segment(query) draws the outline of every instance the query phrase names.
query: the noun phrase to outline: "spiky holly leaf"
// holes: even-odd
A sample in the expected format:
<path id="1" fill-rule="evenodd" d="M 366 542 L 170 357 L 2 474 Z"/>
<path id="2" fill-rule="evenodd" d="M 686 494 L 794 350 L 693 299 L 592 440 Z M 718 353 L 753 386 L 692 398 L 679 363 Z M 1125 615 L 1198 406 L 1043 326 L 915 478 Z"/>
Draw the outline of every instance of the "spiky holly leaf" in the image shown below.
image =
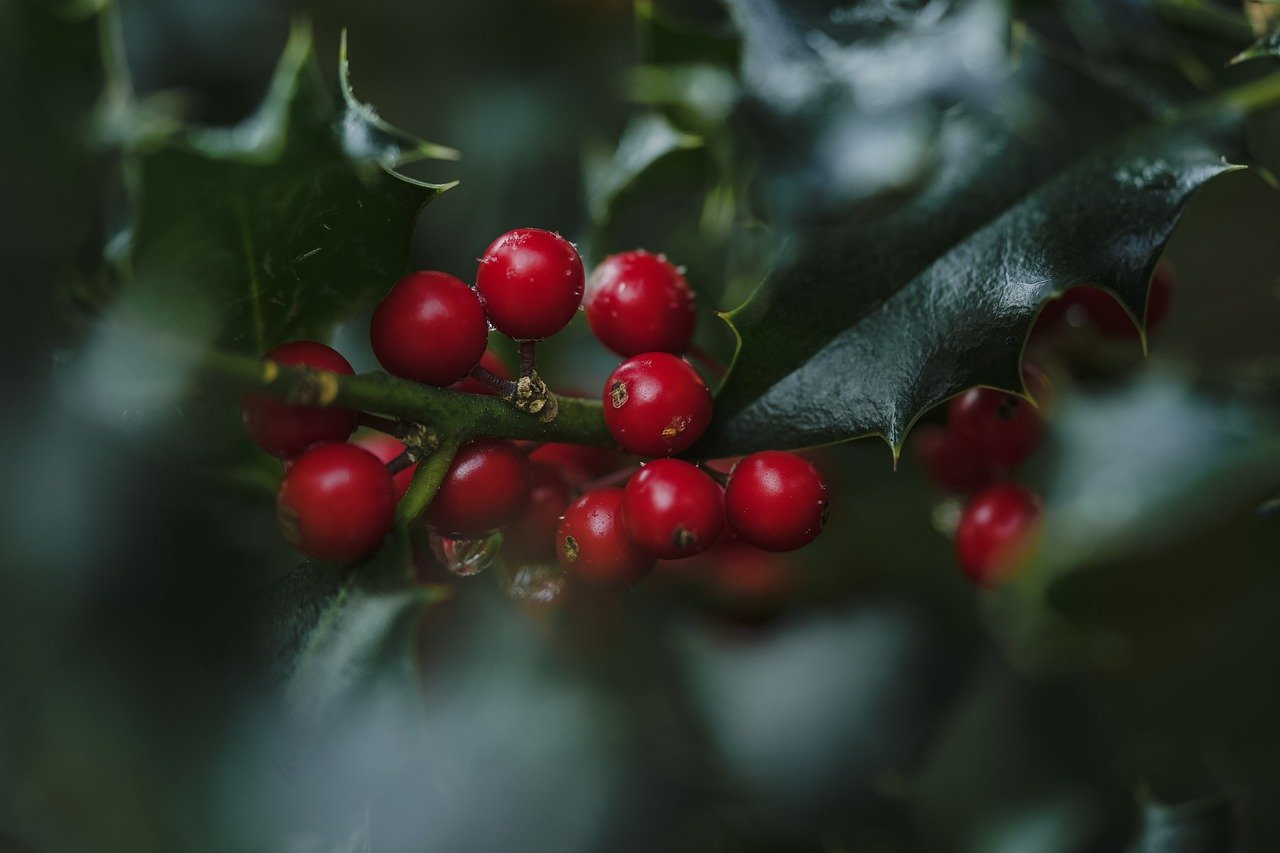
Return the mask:
<path id="1" fill-rule="evenodd" d="M 455 154 L 394 129 L 353 97 L 348 81 L 345 42 L 340 60 L 343 104 L 336 105 L 320 79 L 308 27 L 296 26 L 291 35 L 267 95 L 255 115 L 233 128 L 184 127 L 160 139 L 136 142 L 128 156 L 134 215 L 129 256 L 124 266 L 122 307 L 152 326 L 231 349 L 259 353 L 282 339 L 319 336 L 386 288 L 406 267 L 412 228 L 421 207 L 450 185 L 415 181 L 398 170 L 409 162 Z"/>
<path id="2" fill-rule="evenodd" d="M 1276 25 L 1268 32 L 1259 38 L 1246 49 L 1231 60 L 1233 64 L 1249 60 L 1263 58 L 1280 58 L 1280 25 Z"/>
<path id="3" fill-rule="evenodd" d="M 1272 78 L 1175 113 L 1155 115 L 1128 95 L 1128 87 L 1041 55 L 1028 43 L 1004 96 L 991 110 L 969 102 L 947 113 L 938 144 L 943 164 L 921 195 L 887 216 L 804 232 L 747 303 L 726 316 L 741 341 L 730 375 L 719 396 L 712 428 L 694 452 L 713 456 L 771 447 L 817 445 L 878 433 L 897 448 L 917 415 L 968 386 L 981 385 L 1020 391 L 1019 359 L 1026 335 L 1041 303 L 1075 283 L 1088 280 L 1111 290 L 1135 317 L 1143 317 L 1150 273 L 1191 192 L 1243 158 L 1241 109 L 1280 98 L 1280 86 Z"/>

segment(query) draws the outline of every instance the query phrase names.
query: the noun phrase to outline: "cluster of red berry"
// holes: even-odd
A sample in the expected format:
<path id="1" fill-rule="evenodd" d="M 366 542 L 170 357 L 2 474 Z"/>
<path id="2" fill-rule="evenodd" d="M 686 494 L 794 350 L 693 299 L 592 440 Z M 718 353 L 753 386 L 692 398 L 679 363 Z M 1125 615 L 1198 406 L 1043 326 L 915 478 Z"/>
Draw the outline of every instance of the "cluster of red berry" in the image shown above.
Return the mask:
<path id="1" fill-rule="evenodd" d="M 1038 529 L 1043 507 L 1037 494 L 1010 479 L 1041 444 L 1045 431 L 1044 414 L 1050 402 L 1048 377 L 1036 366 L 1028 361 L 1023 370 L 1024 385 L 1031 400 L 989 388 L 973 388 L 950 401 L 946 425 L 926 425 L 917 430 L 916 447 L 929 477 L 944 490 L 967 498 L 955 530 L 955 545 L 960 566 L 971 579 L 984 586 L 996 586 L 1018 568 Z M 1118 301 L 1103 289 L 1078 285 L 1045 306 L 1031 334 L 1032 346 L 1043 353 L 1056 344 L 1068 330 L 1088 330 L 1107 340 L 1136 339 L 1139 328 Z M 1169 268 L 1161 264 L 1153 275 L 1146 313 L 1147 328 L 1153 332 L 1166 316 L 1172 299 L 1173 279 Z"/>
<path id="2" fill-rule="evenodd" d="M 574 245 L 548 230 L 519 229 L 500 236 L 481 257 L 474 288 L 442 272 L 415 272 L 397 281 L 373 315 L 370 332 L 373 352 L 389 374 L 463 392 L 517 396 L 539 380 L 533 367 L 532 343 L 561 331 L 585 301 L 588 326 L 604 345 L 625 358 L 607 379 L 602 396 L 605 425 L 622 451 L 651 460 L 632 472 L 617 451 L 556 444 L 525 446 L 500 438 L 477 438 L 459 448 L 425 514 L 439 536 L 468 540 L 505 529 L 504 555 L 527 562 L 557 558 L 569 572 L 590 583 L 617 587 L 639 580 L 660 560 L 698 556 L 729 535 L 749 546 L 769 551 L 787 551 L 806 545 L 820 532 L 827 512 L 827 488 L 815 468 L 799 455 L 769 450 L 738 460 L 726 477 L 718 469 L 671 458 L 690 448 L 711 424 L 713 396 L 699 372 L 681 356 L 690 348 L 696 324 L 695 297 L 681 271 L 661 256 L 635 250 L 606 258 L 588 282 Z M 409 487 L 419 454 L 392 436 L 373 436 L 346 443 L 362 418 L 351 410 L 296 405 L 250 393 L 243 400 L 244 421 L 254 441 L 288 465 L 278 498 L 278 514 L 285 537 L 304 554 L 327 561 L 351 561 L 375 549 L 393 525 L 396 504 Z M 352 367 L 339 353 L 320 343 L 299 340 L 275 348 L 264 356 L 273 362 L 350 375 Z M 521 372 L 517 383 L 487 346 L 490 327 L 521 343 Z"/>

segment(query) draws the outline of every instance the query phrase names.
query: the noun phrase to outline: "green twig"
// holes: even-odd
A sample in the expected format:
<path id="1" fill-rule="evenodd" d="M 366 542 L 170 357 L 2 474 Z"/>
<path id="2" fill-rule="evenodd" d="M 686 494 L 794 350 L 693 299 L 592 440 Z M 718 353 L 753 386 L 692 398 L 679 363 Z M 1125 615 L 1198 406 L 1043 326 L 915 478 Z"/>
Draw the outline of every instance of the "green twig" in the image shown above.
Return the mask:
<path id="1" fill-rule="evenodd" d="M 443 440 L 438 448 L 420 461 L 410 485 L 399 504 L 397 512 L 397 521 L 402 525 L 407 525 L 420 517 L 436 494 L 448 471 L 457 452 L 460 442 L 456 438 Z"/>

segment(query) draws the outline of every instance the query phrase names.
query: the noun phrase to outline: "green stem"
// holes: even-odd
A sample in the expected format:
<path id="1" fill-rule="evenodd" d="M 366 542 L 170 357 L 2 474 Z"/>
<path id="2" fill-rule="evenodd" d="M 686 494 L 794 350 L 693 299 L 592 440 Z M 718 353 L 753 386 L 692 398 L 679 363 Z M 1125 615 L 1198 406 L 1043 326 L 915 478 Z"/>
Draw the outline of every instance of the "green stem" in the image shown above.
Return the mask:
<path id="1" fill-rule="evenodd" d="M 400 502 L 397 511 L 397 520 L 400 525 L 407 525 L 421 516 L 437 492 L 451 465 L 461 442 L 455 438 L 442 441 L 439 447 L 420 461 L 410 485 Z"/>
<path id="2" fill-rule="evenodd" d="M 519 410 L 508 401 L 488 396 L 462 393 L 399 379 L 382 373 L 342 375 L 262 361 L 254 357 L 211 352 L 202 358 L 201 367 L 207 376 L 227 382 L 242 391 L 256 391 L 299 404 L 342 407 L 400 418 L 429 425 L 437 434 L 465 439 L 477 436 L 572 443 L 608 447 L 616 446 L 604 423 L 601 402 L 579 398 L 558 398 L 558 415 L 548 423 Z"/>

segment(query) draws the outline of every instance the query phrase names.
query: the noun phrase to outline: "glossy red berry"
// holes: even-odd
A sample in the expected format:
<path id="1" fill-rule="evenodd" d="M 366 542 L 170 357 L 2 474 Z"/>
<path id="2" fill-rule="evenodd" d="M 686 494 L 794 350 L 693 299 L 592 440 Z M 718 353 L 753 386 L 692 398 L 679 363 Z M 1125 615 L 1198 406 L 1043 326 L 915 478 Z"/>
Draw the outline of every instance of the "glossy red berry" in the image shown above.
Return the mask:
<path id="1" fill-rule="evenodd" d="M 949 431 L 956 442 L 970 450 L 988 464 L 1007 470 L 1015 469 L 1039 447 L 1044 434 L 1044 421 L 1035 407 L 1028 401 L 1016 395 L 989 388 L 972 388 L 952 400 L 948 412 Z"/>
<path id="2" fill-rule="evenodd" d="M 500 378 L 509 380 L 513 379 L 513 375 L 504 362 L 491 350 L 487 350 L 480 359 L 479 365 Z M 472 377 L 467 377 L 449 386 L 452 390 L 473 394 L 495 396 L 499 393 L 492 387 Z"/>
<path id="3" fill-rule="evenodd" d="M 488 328 L 485 312 L 477 293 L 462 281 L 446 273 L 426 271 L 410 273 L 396 282 L 373 314 L 370 330 L 371 347 L 382 366 L 393 375 L 431 385 L 445 386 L 464 378 L 481 359 L 487 346 Z"/>
<path id="4" fill-rule="evenodd" d="M 573 318 L 583 298 L 585 274 L 581 260 L 574 246 L 560 235 L 540 229 L 524 228 L 507 232 L 490 245 L 480 260 L 477 276 L 477 285 L 494 328 L 512 338 L 519 340 L 546 338 L 562 329 Z"/>
<path id="5" fill-rule="evenodd" d="M 623 518 L 627 533 L 637 547 L 659 558 L 676 559 L 695 555 L 711 547 L 719 537 L 724 525 L 724 501 L 722 488 L 705 472 L 688 462 L 670 459 L 659 459 L 648 463 L 630 479 L 624 491 Z"/>
<path id="6" fill-rule="evenodd" d="M 557 537 L 557 553 L 561 563 L 572 575 L 592 585 L 608 587 L 622 587 L 638 581 L 651 571 L 655 563 L 654 558 L 637 548 L 627 535 L 622 518 L 623 490 L 618 488 L 603 488 L 588 493 L 569 506 L 560 522 Z"/>
<path id="7" fill-rule="evenodd" d="M 983 586 L 992 587 L 1009 577 L 1018 567 L 1037 531 L 1042 511 L 1038 497 L 1023 486 L 1005 482 L 975 496 L 962 513 L 956 532 L 956 549 L 961 567 L 970 578 Z"/>
<path id="8" fill-rule="evenodd" d="M 738 537 L 749 544 L 768 551 L 791 551 L 808 544 L 819 534 L 826 520 L 828 509 L 827 487 L 821 476 L 811 463 L 796 454 L 780 451 L 763 451 L 745 457 L 734 467 L 725 490 L 727 520 Z"/>
<path id="9" fill-rule="evenodd" d="M 460 448 L 427 512 L 428 521 L 442 534 L 457 538 L 471 538 L 480 536 L 502 527 L 518 513 L 524 503 L 529 481 L 528 460 L 525 452 L 510 441 L 490 438 L 478 438 Z"/>
<path id="10" fill-rule="evenodd" d="M 594 272 L 587 287 L 585 302 L 587 319 L 592 332 L 606 347 L 625 357 L 656 351 L 679 354 L 687 351 L 692 340 L 697 320 L 695 296 L 682 273 L 663 256 L 639 250 L 617 254 L 606 258 Z"/>
<path id="11" fill-rule="evenodd" d="M 386 465 L 400 457 L 405 450 L 405 444 L 390 435 L 375 432 L 356 437 L 352 443 L 370 452 Z M 409 487 L 417 467 L 415 463 L 392 475 L 397 501 L 402 498 Z"/>
<path id="12" fill-rule="evenodd" d="M 291 405 L 266 395 L 251 393 L 242 397 L 242 418 L 251 438 L 267 453 L 285 458 L 292 456 L 317 443 L 331 441 L 345 441 L 357 427 L 357 413 L 347 409 Z M 352 366 L 341 354 L 324 344 L 312 341 L 294 341 L 279 345 L 265 354 L 264 358 L 280 364 L 306 367 L 346 375 L 354 374 Z"/>
<path id="13" fill-rule="evenodd" d="M 605 422 L 615 440 L 626 450 L 644 456 L 655 457 L 675 455 L 690 447 L 707 430 L 712 414 L 712 397 L 704 381 L 693 367 L 677 356 L 655 352 L 635 356 L 622 363 L 606 381 L 603 396 Z"/>
<path id="14" fill-rule="evenodd" d="M 986 488 L 996 480 L 996 472 L 990 464 L 966 445 L 959 443 L 947 429 L 934 425 L 926 425 L 918 428 L 915 435 L 914 445 L 927 474 L 936 485 L 949 492 L 960 493 L 970 493 Z"/>
<path id="15" fill-rule="evenodd" d="M 504 554 L 510 561 L 521 563 L 556 560 L 556 537 L 561 517 L 574 498 L 574 491 L 564 472 L 552 463 L 530 461 L 529 470 L 529 485 L 524 507 L 505 531 Z"/>
<path id="16" fill-rule="evenodd" d="M 282 532 L 290 544 L 309 557 L 328 562 L 345 562 L 357 559 L 375 550 L 392 527 L 396 501 L 391 477 L 383 463 L 368 451 L 350 444 L 330 443 L 317 446 L 299 456 L 283 478 L 277 501 L 277 515 Z"/>

